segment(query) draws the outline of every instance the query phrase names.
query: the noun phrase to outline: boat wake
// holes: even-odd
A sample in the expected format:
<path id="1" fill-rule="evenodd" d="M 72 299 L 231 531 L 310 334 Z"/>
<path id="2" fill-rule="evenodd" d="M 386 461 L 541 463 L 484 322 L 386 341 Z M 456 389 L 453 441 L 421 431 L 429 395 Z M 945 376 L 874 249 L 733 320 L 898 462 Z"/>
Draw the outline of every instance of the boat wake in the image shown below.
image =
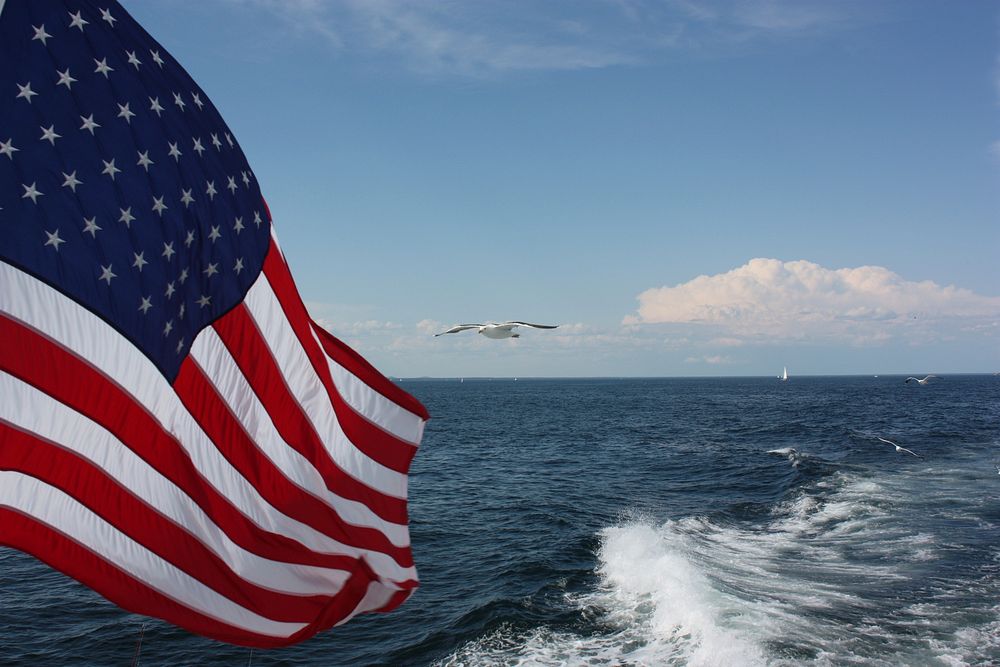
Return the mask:
<path id="1" fill-rule="evenodd" d="M 859 661 L 869 665 L 984 664 L 1000 659 L 1000 610 L 981 601 L 1000 599 L 1000 550 L 992 546 L 995 568 L 988 572 L 964 573 L 948 559 L 958 545 L 950 540 L 949 514 L 917 520 L 928 513 L 922 504 L 926 499 L 947 503 L 946 493 L 936 491 L 935 480 L 921 482 L 920 494 L 913 482 L 894 478 L 874 479 L 838 472 L 805 485 L 763 517 L 748 521 L 697 516 L 662 522 L 635 516 L 600 531 L 596 587 L 587 593 L 566 593 L 566 602 L 581 618 L 581 629 L 570 631 L 541 627 L 518 632 L 508 625 L 464 647 L 442 664 L 593 665 L 828 665 Z"/>

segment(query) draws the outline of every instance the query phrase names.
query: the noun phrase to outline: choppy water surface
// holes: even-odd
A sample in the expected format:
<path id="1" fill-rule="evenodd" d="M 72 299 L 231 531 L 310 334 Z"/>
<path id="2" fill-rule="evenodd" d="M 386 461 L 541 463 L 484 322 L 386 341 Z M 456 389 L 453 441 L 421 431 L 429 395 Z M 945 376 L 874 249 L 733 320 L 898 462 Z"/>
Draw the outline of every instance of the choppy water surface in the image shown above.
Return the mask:
<path id="1" fill-rule="evenodd" d="M 771 378 L 603 380 L 405 380 L 402 385 L 425 403 L 433 416 L 411 475 L 411 532 L 423 586 L 414 598 L 390 615 L 364 617 L 295 648 L 253 652 L 204 640 L 153 620 L 146 625 L 139 664 L 322 665 L 396 664 L 431 665 L 984 665 L 1000 663 L 1000 474 L 1000 376 L 951 376 L 924 387 L 903 384 L 903 377 L 794 378 L 785 384 Z M 142 618 L 121 611 L 24 554 L 0 549 L 0 664 L 131 664 Z M 900 455 L 875 437 L 887 437 L 925 456 Z"/>

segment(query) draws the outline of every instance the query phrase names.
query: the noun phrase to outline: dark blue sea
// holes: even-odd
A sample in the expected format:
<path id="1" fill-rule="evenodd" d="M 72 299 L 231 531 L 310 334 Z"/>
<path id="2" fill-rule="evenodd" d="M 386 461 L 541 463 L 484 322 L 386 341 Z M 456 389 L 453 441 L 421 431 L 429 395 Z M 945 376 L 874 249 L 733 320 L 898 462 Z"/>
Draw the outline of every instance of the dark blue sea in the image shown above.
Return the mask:
<path id="1" fill-rule="evenodd" d="M 120 610 L 74 582 L 19 552 L 0 550 L 0 665 L 130 665 L 144 624 L 139 665 L 996 665 L 1000 660 L 1000 376 L 944 376 L 928 386 L 906 385 L 901 376 L 683 379 L 583 379 L 403 380 L 401 385 L 424 402 L 432 414 L 410 481 L 411 534 L 422 586 L 412 599 L 392 614 L 360 618 L 293 648 L 265 651 L 226 646 Z M 924 457 L 898 452 L 875 438 L 891 439 Z"/>

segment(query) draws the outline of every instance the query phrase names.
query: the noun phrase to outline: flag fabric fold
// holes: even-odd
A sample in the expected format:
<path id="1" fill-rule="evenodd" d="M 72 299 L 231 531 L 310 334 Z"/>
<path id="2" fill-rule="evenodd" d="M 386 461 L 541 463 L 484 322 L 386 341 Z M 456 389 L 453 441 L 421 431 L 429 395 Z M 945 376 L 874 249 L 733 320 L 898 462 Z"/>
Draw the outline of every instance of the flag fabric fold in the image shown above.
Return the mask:
<path id="1" fill-rule="evenodd" d="M 116 2 L 83 0 L 8 0 L 0 3 L 0 341 L 0 544 L 24 550 L 123 607 L 222 641 L 263 648 L 293 644 L 362 613 L 392 610 L 417 588 L 407 517 L 407 474 L 428 417 L 425 407 L 310 319 L 277 242 L 258 184 L 238 144 L 210 100 L 175 61 Z"/>

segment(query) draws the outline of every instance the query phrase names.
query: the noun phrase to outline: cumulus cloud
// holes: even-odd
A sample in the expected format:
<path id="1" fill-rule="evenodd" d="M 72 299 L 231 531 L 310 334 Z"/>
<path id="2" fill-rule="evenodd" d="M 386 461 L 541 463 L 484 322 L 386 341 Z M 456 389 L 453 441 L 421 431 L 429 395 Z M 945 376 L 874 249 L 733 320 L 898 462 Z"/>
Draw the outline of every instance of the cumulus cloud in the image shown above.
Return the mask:
<path id="1" fill-rule="evenodd" d="M 746 338 L 810 339 L 823 338 L 846 339 L 858 344 L 876 344 L 900 335 L 915 340 L 938 338 L 952 330 L 1000 320 L 1000 297 L 979 295 L 967 289 L 939 285 L 931 281 L 909 282 L 887 268 L 876 266 L 830 269 L 805 260 L 785 262 L 775 259 L 758 258 L 730 271 L 714 275 L 703 275 L 681 284 L 648 289 L 638 296 L 638 312 L 623 319 L 625 325 L 656 324 L 681 324 L 707 326 L 719 331 L 717 341 L 733 345 Z"/>

